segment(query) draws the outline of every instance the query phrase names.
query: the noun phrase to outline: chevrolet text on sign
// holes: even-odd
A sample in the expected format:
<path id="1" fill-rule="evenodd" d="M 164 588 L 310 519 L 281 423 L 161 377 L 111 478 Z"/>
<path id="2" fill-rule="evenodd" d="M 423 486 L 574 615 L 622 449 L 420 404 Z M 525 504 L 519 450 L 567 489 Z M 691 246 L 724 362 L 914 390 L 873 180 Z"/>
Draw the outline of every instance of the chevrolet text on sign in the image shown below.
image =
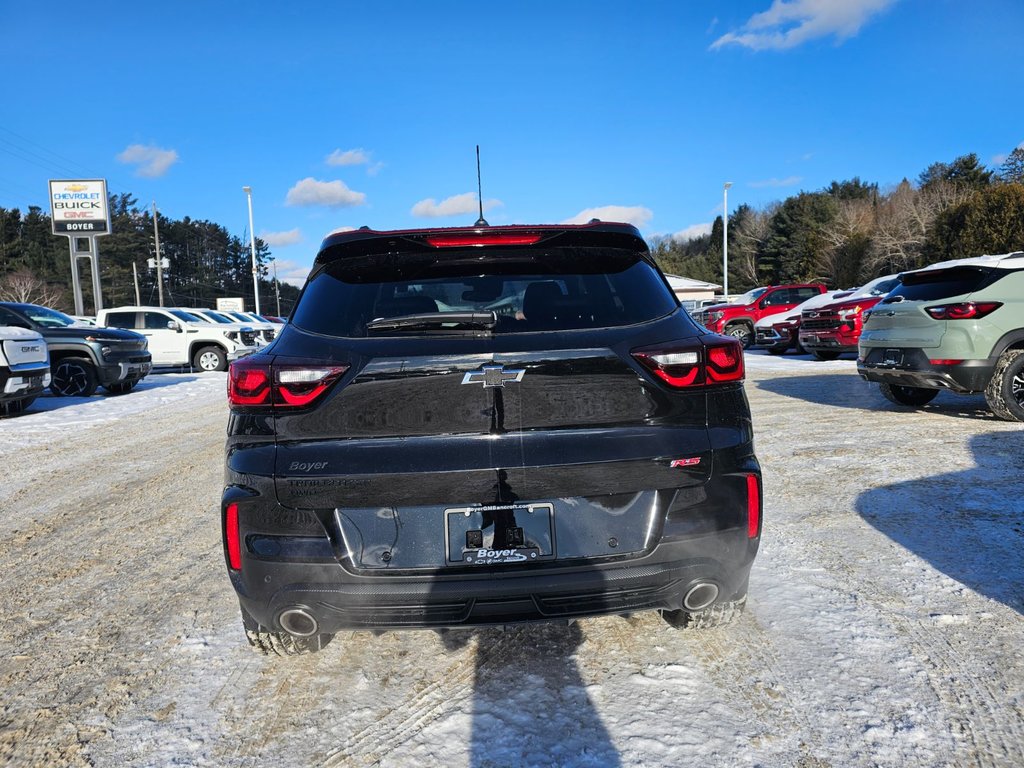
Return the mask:
<path id="1" fill-rule="evenodd" d="M 60 235 L 80 234 L 85 235 L 102 235 L 109 234 L 110 230 L 107 193 L 105 180 L 49 180 L 49 187 L 53 234 Z"/>

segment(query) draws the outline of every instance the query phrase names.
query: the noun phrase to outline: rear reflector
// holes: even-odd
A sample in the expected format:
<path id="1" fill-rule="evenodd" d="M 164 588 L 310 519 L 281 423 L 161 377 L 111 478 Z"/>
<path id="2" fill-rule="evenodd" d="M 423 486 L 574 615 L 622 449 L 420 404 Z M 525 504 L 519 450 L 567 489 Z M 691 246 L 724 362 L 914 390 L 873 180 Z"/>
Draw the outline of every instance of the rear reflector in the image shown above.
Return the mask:
<path id="1" fill-rule="evenodd" d="M 631 350 L 633 357 L 665 383 L 674 388 L 685 388 L 740 381 L 744 378 L 744 366 L 742 346 L 737 340 L 729 339 L 717 340 L 706 345 L 696 339 L 683 342 Z"/>
<path id="2" fill-rule="evenodd" d="M 748 475 L 746 479 L 747 487 L 748 538 L 755 538 L 759 535 L 761 510 L 760 493 L 758 478 L 756 475 Z"/>
<path id="3" fill-rule="evenodd" d="M 930 359 L 929 362 L 931 365 L 942 366 L 948 366 L 957 365 L 963 362 L 962 360 L 954 359 Z"/>
<path id="4" fill-rule="evenodd" d="M 459 247 L 506 246 L 531 245 L 537 243 L 543 236 L 539 233 L 499 233 L 489 234 L 472 232 L 466 233 L 431 236 L 425 238 L 427 243 L 437 248 Z"/>
<path id="5" fill-rule="evenodd" d="M 225 511 L 225 542 L 228 560 L 230 568 L 234 570 L 241 570 L 241 555 L 240 538 L 238 524 L 238 505 L 234 503 L 228 505 Z"/>
<path id="6" fill-rule="evenodd" d="M 309 406 L 319 398 L 348 370 L 348 366 L 335 366 L 292 364 L 274 364 L 257 357 L 238 360 L 230 364 L 228 382 L 228 399 L 230 407 L 257 407 L 290 408 Z"/>

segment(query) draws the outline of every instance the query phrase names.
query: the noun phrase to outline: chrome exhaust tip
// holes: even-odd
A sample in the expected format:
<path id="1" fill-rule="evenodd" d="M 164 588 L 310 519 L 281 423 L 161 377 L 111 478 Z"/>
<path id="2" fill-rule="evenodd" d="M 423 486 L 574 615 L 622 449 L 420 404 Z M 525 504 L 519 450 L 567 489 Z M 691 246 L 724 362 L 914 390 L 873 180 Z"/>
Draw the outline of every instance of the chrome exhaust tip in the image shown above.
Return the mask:
<path id="1" fill-rule="evenodd" d="M 693 612 L 704 610 L 713 604 L 719 595 L 719 587 L 715 584 L 711 582 L 698 582 L 688 590 L 683 600 L 683 604 L 686 609 Z"/>
<path id="2" fill-rule="evenodd" d="M 278 616 L 278 621 L 283 630 L 296 637 L 306 638 L 318 634 L 319 628 L 317 620 L 305 608 L 295 607 L 284 611 Z"/>

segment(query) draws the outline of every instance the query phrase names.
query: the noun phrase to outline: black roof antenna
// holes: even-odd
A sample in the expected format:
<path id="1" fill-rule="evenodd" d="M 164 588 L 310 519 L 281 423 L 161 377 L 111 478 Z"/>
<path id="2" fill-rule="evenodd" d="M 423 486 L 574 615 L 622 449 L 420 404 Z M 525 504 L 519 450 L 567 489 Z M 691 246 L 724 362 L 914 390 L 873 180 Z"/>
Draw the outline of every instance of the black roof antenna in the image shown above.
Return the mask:
<path id="1" fill-rule="evenodd" d="M 478 178 L 478 195 L 479 217 L 473 226 L 480 227 L 490 226 L 483 216 L 482 191 L 480 165 L 480 152 L 479 145 L 476 145 L 477 174 Z"/>

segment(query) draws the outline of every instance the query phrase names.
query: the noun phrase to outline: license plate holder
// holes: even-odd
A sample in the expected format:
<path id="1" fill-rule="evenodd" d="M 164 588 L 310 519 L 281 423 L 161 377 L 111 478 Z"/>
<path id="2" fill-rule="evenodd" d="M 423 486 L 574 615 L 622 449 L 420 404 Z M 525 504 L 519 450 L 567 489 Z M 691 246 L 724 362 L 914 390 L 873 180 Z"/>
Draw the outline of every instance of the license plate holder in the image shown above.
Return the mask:
<path id="1" fill-rule="evenodd" d="M 532 503 L 528 504 L 498 504 L 449 508 L 445 510 L 445 532 L 447 547 L 447 562 L 451 565 L 515 565 L 552 559 L 555 553 L 553 529 L 553 503 Z"/>

